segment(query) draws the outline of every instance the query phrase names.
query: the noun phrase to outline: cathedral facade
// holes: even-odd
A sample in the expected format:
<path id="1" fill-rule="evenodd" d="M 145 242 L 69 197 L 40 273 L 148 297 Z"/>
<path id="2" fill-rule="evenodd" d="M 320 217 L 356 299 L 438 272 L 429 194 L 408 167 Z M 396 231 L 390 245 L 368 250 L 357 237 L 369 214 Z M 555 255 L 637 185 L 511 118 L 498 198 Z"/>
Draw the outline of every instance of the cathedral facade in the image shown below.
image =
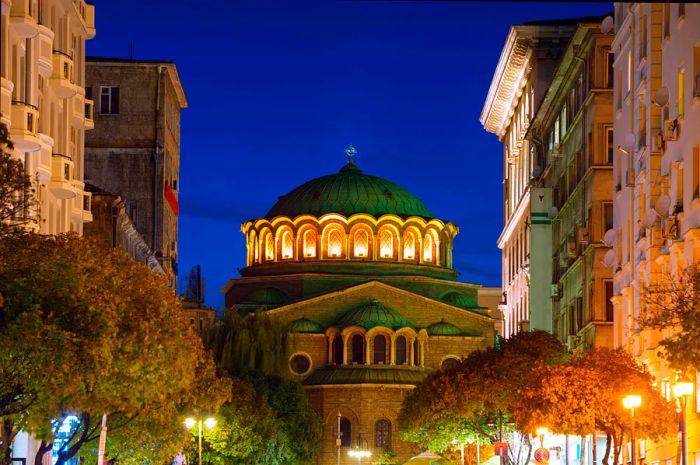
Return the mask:
<path id="1" fill-rule="evenodd" d="M 401 463 L 420 452 L 415 445 L 400 440 L 397 419 L 403 397 L 431 372 L 463 358 L 471 351 L 494 345 L 494 318 L 478 302 L 479 285 L 459 282 L 452 264 L 452 242 L 459 230 L 455 224 L 434 217 L 420 199 L 392 182 L 363 173 L 351 159 L 338 173 L 313 179 L 282 196 L 264 217 L 245 222 L 241 228 L 247 240 L 247 262 L 239 278 L 230 280 L 223 289 L 227 308 L 243 313 L 261 310 L 289 329 L 286 377 L 300 381 L 323 422 L 323 446 L 316 462 L 321 465 L 358 463 L 348 452 L 359 449 L 369 450 L 375 457 L 390 449 Z"/>

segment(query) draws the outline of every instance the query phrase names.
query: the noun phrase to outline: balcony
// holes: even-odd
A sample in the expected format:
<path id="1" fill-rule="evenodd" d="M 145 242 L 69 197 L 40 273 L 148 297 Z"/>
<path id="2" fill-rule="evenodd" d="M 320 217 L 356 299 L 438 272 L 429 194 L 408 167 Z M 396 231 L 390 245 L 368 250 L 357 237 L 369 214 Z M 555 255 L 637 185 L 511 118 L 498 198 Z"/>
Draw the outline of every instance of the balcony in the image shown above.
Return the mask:
<path id="1" fill-rule="evenodd" d="M 82 212 L 83 222 L 93 222 L 93 216 L 91 210 L 92 192 L 83 192 Z"/>
<path id="2" fill-rule="evenodd" d="M 53 69 L 53 50 L 54 32 L 46 26 L 40 25 L 38 27 L 39 32 L 38 39 L 38 73 L 48 80 L 51 76 Z"/>
<path id="3" fill-rule="evenodd" d="M 73 84 L 73 60 L 71 56 L 61 51 L 53 50 L 53 70 L 49 81 L 54 91 L 59 98 L 68 98 L 73 96 L 77 91 L 77 86 Z"/>
<path id="4" fill-rule="evenodd" d="M 14 86 L 12 82 L 4 78 L 0 78 L 0 121 L 5 124 L 9 127 L 11 123 L 11 111 L 12 93 Z"/>
<path id="5" fill-rule="evenodd" d="M 57 198 L 64 199 L 70 199 L 76 197 L 76 189 L 71 180 L 73 179 L 74 167 L 73 161 L 65 155 L 53 153 L 52 156 L 52 176 L 49 184 L 49 188 Z"/>
<path id="6" fill-rule="evenodd" d="M 85 109 L 84 96 L 82 93 L 82 88 L 79 88 L 75 96 L 70 100 L 71 114 L 75 125 L 79 127 L 84 124 L 85 114 Z M 69 155 L 73 155 L 71 152 Z"/>
<path id="7" fill-rule="evenodd" d="M 94 104 L 93 100 L 85 99 L 84 106 L 84 125 L 85 129 L 94 129 L 94 120 L 93 116 L 94 112 Z"/>
<path id="8" fill-rule="evenodd" d="M 82 20 L 83 24 L 86 29 L 87 35 L 86 39 L 92 39 L 95 35 L 94 10 L 94 6 L 87 3 L 83 0 L 73 0 L 73 4 L 78 15 Z"/>
<path id="9" fill-rule="evenodd" d="M 39 115 L 37 107 L 23 102 L 13 101 L 11 111 L 11 120 L 12 122 L 9 133 L 10 138 L 13 142 L 15 150 L 19 152 L 33 152 L 38 150 L 42 147 L 38 137 Z"/>
<path id="10" fill-rule="evenodd" d="M 38 33 L 38 4 L 37 0 L 14 0 L 11 5 L 10 12 L 10 24 L 14 29 L 16 34 L 21 38 L 30 38 L 35 37 Z"/>

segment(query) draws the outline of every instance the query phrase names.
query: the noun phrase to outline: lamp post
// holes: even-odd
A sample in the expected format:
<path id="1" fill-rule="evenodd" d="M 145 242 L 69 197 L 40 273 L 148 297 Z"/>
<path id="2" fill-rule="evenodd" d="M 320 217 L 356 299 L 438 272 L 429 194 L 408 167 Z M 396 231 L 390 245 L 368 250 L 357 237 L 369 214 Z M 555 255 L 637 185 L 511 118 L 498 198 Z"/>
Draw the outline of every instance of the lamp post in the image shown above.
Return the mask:
<path id="1" fill-rule="evenodd" d="M 675 382 L 672 388 L 674 396 L 678 398 L 681 406 L 679 428 L 681 435 L 681 465 L 687 465 L 687 439 L 686 416 L 686 411 L 687 399 L 693 392 L 693 383 L 684 378 L 683 378 Z"/>
<path id="2" fill-rule="evenodd" d="M 362 458 L 369 458 L 372 454 L 368 449 L 368 445 L 367 441 L 362 439 L 361 432 L 358 436 L 357 444 L 355 448 L 348 451 L 348 455 L 353 458 L 357 458 L 359 465 L 361 462 Z M 363 450 L 363 441 L 367 448 Z"/>
<path id="3" fill-rule="evenodd" d="M 198 465 L 202 465 L 202 436 L 203 424 L 208 429 L 213 428 L 216 424 L 216 420 L 210 417 L 203 420 L 201 418 L 197 419 L 190 417 L 183 422 L 189 430 L 196 425 L 198 425 Z"/>
<path id="4" fill-rule="evenodd" d="M 634 417 L 635 409 L 639 407 L 641 404 L 642 399 L 640 395 L 630 394 L 623 399 L 623 405 L 626 409 L 630 409 L 631 413 L 632 424 L 631 439 L 632 444 L 631 453 L 631 465 L 636 465 L 636 449 L 635 426 L 635 422 Z"/>
<path id="5" fill-rule="evenodd" d="M 549 432 L 547 427 L 539 427 L 536 429 L 536 433 L 540 440 L 540 447 L 543 448 L 544 446 L 544 436 Z"/>

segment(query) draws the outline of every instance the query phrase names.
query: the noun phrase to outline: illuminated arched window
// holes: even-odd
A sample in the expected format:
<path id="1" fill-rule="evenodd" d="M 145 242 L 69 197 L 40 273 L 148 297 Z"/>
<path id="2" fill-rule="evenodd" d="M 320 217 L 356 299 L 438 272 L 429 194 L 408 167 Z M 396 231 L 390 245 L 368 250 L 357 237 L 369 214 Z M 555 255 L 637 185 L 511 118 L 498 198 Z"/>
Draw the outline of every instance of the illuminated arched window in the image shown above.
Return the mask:
<path id="1" fill-rule="evenodd" d="M 254 261 L 256 264 L 259 260 L 259 241 L 257 237 L 254 240 Z"/>
<path id="2" fill-rule="evenodd" d="M 404 237 L 403 252 L 403 259 L 415 259 L 416 243 L 415 235 L 411 232 L 407 232 Z"/>
<path id="3" fill-rule="evenodd" d="M 385 419 L 381 419 L 376 422 L 375 427 L 375 447 L 383 449 L 391 449 L 391 424 L 389 420 Z"/>
<path id="4" fill-rule="evenodd" d="M 282 235 L 282 259 L 288 259 L 293 258 L 293 252 L 294 240 L 291 231 L 285 230 Z"/>
<path id="5" fill-rule="evenodd" d="M 369 241 L 369 235 L 367 231 L 363 229 L 358 229 L 354 234 L 354 255 L 357 257 L 368 257 Z"/>
<path id="6" fill-rule="evenodd" d="M 433 262 L 433 239 L 431 235 L 427 234 L 424 239 L 423 250 L 423 260 L 426 262 Z"/>
<path id="7" fill-rule="evenodd" d="M 316 257 L 316 232 L 312 230 L 308 230 L 304 232 L 303 239 L 303 249 L 305 257 Z"/>
<path id="8" fill-rule="evenodd" d="M 328 234 L 327 243 L 328 241 L 328 255 L 331 257 L 341 257 L 343 248 L 343 233 L 338 229 L 331 229 Z"/>
<path id="9" fill-rule="evenodd" d="M 274 260 L 274 243 L 273 238 L 271 234 L 267 234 L 265 238 L 265 259 L 269 261 Z"/>
<path id="10" fill-rule="evenodd" d="M 380 232 L 380 257 L 385 258 L 389 258 L 393 256 L 393 235 L 390 231 L 385 229 Z"/>

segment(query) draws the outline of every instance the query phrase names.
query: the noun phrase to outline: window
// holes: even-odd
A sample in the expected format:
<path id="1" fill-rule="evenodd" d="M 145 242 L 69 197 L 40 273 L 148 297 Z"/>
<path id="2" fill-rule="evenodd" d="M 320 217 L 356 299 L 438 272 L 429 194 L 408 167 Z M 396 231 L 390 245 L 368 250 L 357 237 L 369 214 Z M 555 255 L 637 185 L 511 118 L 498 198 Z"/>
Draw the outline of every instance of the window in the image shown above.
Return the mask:
<path id="1" fill-rule="evenodd" d="M 343 340 L 341 336 L 336 336 L 333 342 L 332 348 L 333 352 L 333 363 L 337 365 L 343 364 L 344 346 Z"/>
<path id="2" fill-rule="evenodd" d="M 684 98 L 685 100 L 684 91 L 685 73 L 684 69 L 679 69 L 678 74 L 678 80 L 677 99 L 678 117 L 683 117 L 685 108 L 684 107 Z"/>
<path id="3" fill-rule="evenodd" d="M 115 86 L 100 86 L 100 114 L 119 114 L 119 87 Z"/>
<path id="4" fill-rule="evenodd" d="M 694 78 L 693 85 L 693 98 L 700 98 L 700 45 L 696 45 L 693 49 L 693 67 L 694 71 L 693 74 Z"/>
<path id="5" fill-rule="evenodd" d="M 606 54 L 606 67 L 605 84 L 607 88 L 613 88 L 614 66 L 614 53 L 612 50 L 608 50 Z"/>
<path id="6" fill-rule="evenodd" d="M 604 130 L 605 138 L 605 149 L 606 159 L 605 163 L 611 165 L 614 163 L 614 131 L 612 126 L 605 126 Z"/>
<path id="7" fill-rule="evenodd" d="M 633 66 L 633 60 L 632 51 L 630 50 L 628 51 L 627 68 L 627 85 L 626 90 L 628 95 L 632 89 Z"/>
<path id="8" fill-rule="evenodd" d="M 271 234 L 268 233 L 265 238 L 265 256 L 266 260 L 270 261 L 274 259 L 274 242 Z"/>
<path id="9" fill-rule="evenodd" d="M 415 254 L 416 244 L 415 235 L 411 232 L 407 232 L 404 237 L 403 258 L 409 260 L 415 258 Z"/>
<path id="10" fill-rule="evenodd" d="M 338 229 L 331 229 L 328 234 L 328 255 L 331 257 L 340 257 L 342 254 L 342 241 L 343 243 L 342 232 Z"/>
<path id="11" fill-rule="evenodd" d="M 683 3 L 678 3 L 678 19 L 682 19 L 685 15 L 685 4 Z"/>
<path id="12" fill-rule="evenodd" d="M 423 257 L 424 261 L 429 262 L 433 262 L 433 241 L 432 236 L 429 234 L 425 236 L 423 247 Z"/>
<path id="13" fill-rule="evenodd" d="M 447 357 L 442 361 L 441 366 L 441 370 L 444 370 L 443 371 L 458 367 L 460 364 L 460 360 L 455 357 Z"/>
<path id="14" fill-rule="evenodd" d="M 670 3 L 664 3 L 663 6 L 663 37 L 666 38 L 670 37 Z"/>
<path id="15" fill-rule="evenodd" d="M 352 337 L 351 343 L 352 349 L 352 364 L 365 364 L 364 349 L 364 338 L 361 334 L 357 334 Z"/>
<path id="16" fill-rule="evenodd" d="M 604 286 L 605 284 L 605 306 L 604 304 L 605 312 L 605 317 L 606 321 L 610 322 L 614 322 L 614 306 L 611 300 L 613 296 L 613 281 L 605 281 Z"/>
<path id="17" fill-rule="evenodd" d="M 613 228 L 614 220 L 614 211 L 612 203 L 603 203 L 605 227 L 605 232 Z"/>
<path id="18" fill-rule="evenodd" d="M 385 335 L 376 335 L 373 340 L 373 364 L 387 364 L 387 343 Z"/>
<path id="19" fill-rule="evenodd" d="M 351 446 L 352 437 L 351 428 L 351 424 L 348 418 L 341 418 L 339 424 L 340 428 L 341 446 L 343 447 L 347 447 Z"/>
<path id="20" fill-rule="evenodd" d="M 369 235 L 367 231 L 363 229 L 358 229 L 354 235 L 354 255 L 357 257 L 367 257 L 368 253 L 369 245 Z"/>
<path id="21" fill-rule="evenodd" d="M 316 232 L 312 230 L 308 230 L 304 232 L 303 239 L 303 248 L 305 257 L 316 257 Z"/>
<path id="22" fill-rule="evenodd" d="M 395 361 L 397 365 L 403 365 L 407 363 L 407 341 L 405 337 L 401 335 L 396 338 L 395 345 Z"/>
<path id="23" fill-rule="evenodd" d="M 386 419 L 381 419 L 376 422 L 375 427 L 375 448 L 389 449 L 391 446 L 391 423 Z"/>
<path id="24" fill-rule="evenodd" d="M 393 235 L 390 231 L 386 230 L 381 231 L 380 236 L 380 256 L 383 258 L 389 258 L 393 256 Z"/>
<path id="25" fill-rule="evenodd" d="M 255 238 L 254 243 L 254 261 L 257 263 L 259 259 L 259 242 L 258 238 Z"/>
<path id="26" fill-rule="evenodd" d="M 300 375 L 302 375 L 308 372 L 311 366 L 311 361 L 307 354 L 296 354 L 291 357 L 290 362 L 290 368 L 293 373 Z"/>
<path id="27" fill-rule="evenodd" d="M 414 365 L 417 366 L 421 366 L 420 359 L 421 361 L 420 347 L 420 343 L 417 337 L 414 341 L 413 347 L 414 357 Z"/>
<path id="28" fill-rule="evenodd" d="M 282 237 L 282 259 L 291 259 L 293 256 L 293 250 L 294 240 L 291 232 L 287 230 L 283 232 Z"/>

